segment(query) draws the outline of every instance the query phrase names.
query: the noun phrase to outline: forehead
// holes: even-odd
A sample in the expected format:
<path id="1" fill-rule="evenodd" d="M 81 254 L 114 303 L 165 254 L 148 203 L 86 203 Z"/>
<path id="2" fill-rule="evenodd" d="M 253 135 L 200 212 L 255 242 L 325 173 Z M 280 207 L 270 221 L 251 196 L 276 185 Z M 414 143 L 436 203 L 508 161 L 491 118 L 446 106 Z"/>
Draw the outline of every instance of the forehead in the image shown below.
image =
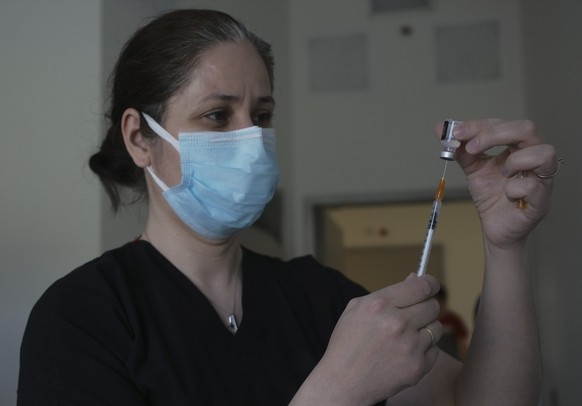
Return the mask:
<path id="1" fill-rule="evenodd" d="M 180 94 L 185 95 L 192 92 L 197 94 L 210 92 L 214 93 L 237 94 L 241 92 L 258 93 L 261 97 L 272 93 L 270 81 L 266 66 L 255 47 L 247 39 L 235 42 L 222 42 L 211 47 L 202 53 L 199 57 L 197 63 L 190 73 L 189 80 L 182 88 Z"/>

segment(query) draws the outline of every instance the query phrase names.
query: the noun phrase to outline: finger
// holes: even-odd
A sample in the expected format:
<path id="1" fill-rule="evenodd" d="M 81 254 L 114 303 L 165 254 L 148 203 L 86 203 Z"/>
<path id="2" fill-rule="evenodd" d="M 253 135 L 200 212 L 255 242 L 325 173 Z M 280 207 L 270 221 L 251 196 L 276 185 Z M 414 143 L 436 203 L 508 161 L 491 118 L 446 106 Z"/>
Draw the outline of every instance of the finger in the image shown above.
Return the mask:
<path id="1" fill-rule="evenodd" d="M 444 329 L 442 325 L 439 321 L 435 321 L 423 327 L 418 330 L 420 338 L 425 345 L 427 351 L 432 347 L 436 346 L 443 334 Z"/>
<path id="2" fill-rule="evenodd" d="M 529 147 L 513 151 L 506 161 L 503 170 L 503 175 L 509 178 L 528 171 L 532 171 L 536 174 L 546 175 L 554 173 L 557 169 L 559 164 L 554 146 L 546 144 L 539 144 Z"/>
<path id="3" fill-rule="evenodd" d="M 522 176 L 519 175 L 507 182 L 505 190 L 507 199 L 511 201 L 517 201 L 521 199 L 523 201 L 528 202 L 539 208 L 545 206 L 548 202 L 547 200 L 548 188 L 551 188 L 551 180 L 540 179 L 525 172 Z"/>
<path id="4" fill-rule="evenodd" d="M 456 138 L 465 143 L 464 148 L 467 153 L 472 154 L 477 154 L 482 153 L 496 146 L 511 145 L 520 148 L 535 145 L 541 143 L 541 135 L 534 123 L 528 120 L 512 121 L 505 121 L 497 119 L 482 120 L 468 121 L 461 124 L 455 128 L 454 135 Z"/>
<path id="5" fill-rule="evenodd" d="M 423 351 L 424 355 L 424 372 L 423 376 L 430 372 L 437 362 L 439 356 L 441 351 L 437 344 L 442 336 L 442 325 L 438 322 L 421 328 L 418 332 L 419 345 L 418 350 Z"/>
<path id="6" fill-rule="evenodd" d="M 404 308 L 423 302 L 432 297 L 439 291 L 440 286 L 437 280 L 430 275 L 424 275 L 420 277 L 408 278 L 401 282 L 387 287 L 374 293 L 380 295 L 397 307 Z"/>
<path id="7" fill-rule="evenodd" d="M 437 318 L 440 310 L 440 306 L 438 302 L 435 298 L 430 298 L 425 301 L 404 308 L 400 308 L 401 316 L 405 319 L 409 321 L 411 327 L 417 330 L 422 328 L 434 322 Z"/>
<path id="8" fill-rule="evenodd" d="M 506 196 L 509 201 L 516 202 L 519 200 L 524 201 L 529 201 L 528 197 L 532 194 L 535 187 L 535 180 L 529 179 L 528 180 L 527 173 L 523 173 L 518 175 L 513 179 L 508 182 L 506 186 L 505 191 Z"/>
<path id="9" fill-rule="evenodd" d="M 441 351 L 440 350 L 437 346 L 431 346 L 425 353 L 426 360 L 425 369 L 425 374 L 429 372 L 435 365 L 438 359 L 439 355 Z"/>
<path id="10" fill-rule="evenodd" d="M 468 140 L 472 138 L 476 134 L 485 129 L 496 125 L 505 122 L 501 119 L 488 119 L 465 121 L 459 121 L 455 127 L 453 131 L 454 137 L 460 140 Z M 435 131 L 440 140 L 441 136 L 444 128 L 444 122 L 439 122 L 435 127 Z"/>

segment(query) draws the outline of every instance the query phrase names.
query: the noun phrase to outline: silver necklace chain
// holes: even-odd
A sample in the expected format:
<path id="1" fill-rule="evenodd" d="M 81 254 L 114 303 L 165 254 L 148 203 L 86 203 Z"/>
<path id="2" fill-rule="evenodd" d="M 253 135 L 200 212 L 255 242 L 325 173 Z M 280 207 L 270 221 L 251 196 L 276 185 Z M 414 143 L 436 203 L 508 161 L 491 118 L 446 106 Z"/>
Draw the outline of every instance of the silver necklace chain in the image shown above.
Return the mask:
<path id="1" fill-rule="evenodd" d="M 236 276 L 234 294 L 232 312 L 227 313 L 227 328 L 232 334 L 236 334 L 238 330 L 238 322 L 236 316 L 236 304 L 237 294 L 239 279 L 240 267 Z M 145 231 L 138 238 L 142 240 L 149 241 L 150 240 Z M 219 309 L 216 303 L 208 297 L 209 301 L 213 304 L 215 308 Z"/>

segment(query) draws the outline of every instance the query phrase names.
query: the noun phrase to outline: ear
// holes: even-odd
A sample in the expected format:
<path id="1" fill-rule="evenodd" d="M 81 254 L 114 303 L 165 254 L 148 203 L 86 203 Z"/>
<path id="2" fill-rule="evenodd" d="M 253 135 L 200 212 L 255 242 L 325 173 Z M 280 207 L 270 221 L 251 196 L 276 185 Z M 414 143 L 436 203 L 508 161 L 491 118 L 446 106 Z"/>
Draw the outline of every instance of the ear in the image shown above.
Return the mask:
<path id="1" fill-rule="evenodd" d="M 124 111 L 121 122 L 121 128 L 125 145 L 128 152 L 137 166 L 141 168 L 145 168 L 151 164 L 151 143 L 142 133 L 140 127 L 140 121 L 142 118 L 139 112 L 136 109 L 130 108 Z"/>

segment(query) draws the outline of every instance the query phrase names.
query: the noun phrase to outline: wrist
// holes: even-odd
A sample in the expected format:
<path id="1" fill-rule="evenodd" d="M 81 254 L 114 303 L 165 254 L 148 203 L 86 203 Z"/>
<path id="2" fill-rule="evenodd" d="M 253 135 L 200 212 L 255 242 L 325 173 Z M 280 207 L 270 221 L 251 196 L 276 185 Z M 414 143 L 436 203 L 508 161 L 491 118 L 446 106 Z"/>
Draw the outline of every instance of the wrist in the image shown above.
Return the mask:
<path id="1" fill-rule="evenodd" d="M 349 406 L 349 403 L 334 389 L 333 385 L 328 385 L 323 382 L 319 382 L 310 375 L 295 395 L 290 403 L 290 406 L 306 406 L 310 405 L 331 406 Z"/>
<path id="2" fill-rule="evenodd" d="M 484 240 L 484 251 L 485 255 L 491 254 L 492 255 L 499 255 L 501 256 L 518 254 L 527 251 L 528 240 L 527 237 L 522 238 L 514 241 L 498 241 L 489 239 L 485 235 Z"/>
<path id="3" fill-rule="evenodd" d="M 347 385 L 342 383 L 344 376 L 341 372 L 331 373 L 322 366 L 322 362 L 320 362 L 306 379 L 292 400 L 290 406 L 316 405 L 321 406 L 346 406 L 359 405 L 363 404 L 352 390 Z"/>

